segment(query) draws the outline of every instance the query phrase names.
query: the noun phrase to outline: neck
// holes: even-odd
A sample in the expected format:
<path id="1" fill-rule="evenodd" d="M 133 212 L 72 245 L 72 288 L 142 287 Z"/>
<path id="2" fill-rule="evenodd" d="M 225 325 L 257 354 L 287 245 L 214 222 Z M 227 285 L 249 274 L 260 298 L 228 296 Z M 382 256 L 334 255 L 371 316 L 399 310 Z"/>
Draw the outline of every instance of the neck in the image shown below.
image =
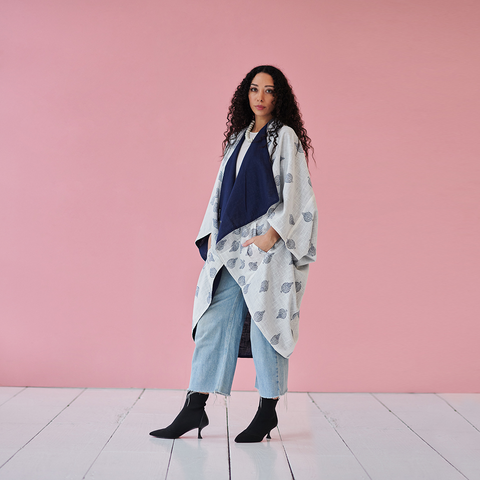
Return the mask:
<path id="1" fill-rule="evenodd" d="M 255 133 L 260 131 L 273 117 L 267 118 L 263 116 L 261 117 L 255 116 L 255 122 L 254 126 L 252 130 L 252 133 Z"/>

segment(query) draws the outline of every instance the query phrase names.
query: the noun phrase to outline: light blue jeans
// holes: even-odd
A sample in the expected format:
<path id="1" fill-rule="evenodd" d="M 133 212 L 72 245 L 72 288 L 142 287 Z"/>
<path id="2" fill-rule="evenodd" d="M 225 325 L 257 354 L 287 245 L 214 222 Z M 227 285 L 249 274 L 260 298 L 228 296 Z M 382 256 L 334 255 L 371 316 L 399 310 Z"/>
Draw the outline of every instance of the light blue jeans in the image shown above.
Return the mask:
<path id="1" fill-rule="evenodd" d="M 240 341 L 247 309 L 241 289 L 226 269 L 223 267 L 219 284 L 209 307 L 197 324 L 195 336 L 195 348 L 192 361 L 192 366 L 189 390 L 194 392 L 217 393 L 228 396 L 230 393 L 237 361 Z M 256 371 L 256 377 L 255 386 L 258 390 L 262 398 L 275 398 L 287 392 L 288 367 L 288 360 L 275 351 L 252 320 L 250 335 L 252 354 Z"/>

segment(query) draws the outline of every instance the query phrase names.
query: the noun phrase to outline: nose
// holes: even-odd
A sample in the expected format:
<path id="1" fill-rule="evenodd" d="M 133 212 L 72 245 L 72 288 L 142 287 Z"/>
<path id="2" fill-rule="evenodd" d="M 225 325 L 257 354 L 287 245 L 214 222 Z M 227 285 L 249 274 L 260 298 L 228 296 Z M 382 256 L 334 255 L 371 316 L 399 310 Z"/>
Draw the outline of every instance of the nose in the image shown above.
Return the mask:
<path id="1" fill-rule="evenodd" d="M 257 96 L 257 101 L 262 102 L 263 102 L 264 98 L 264 93 L 262 91 L 258 91 Z"/>

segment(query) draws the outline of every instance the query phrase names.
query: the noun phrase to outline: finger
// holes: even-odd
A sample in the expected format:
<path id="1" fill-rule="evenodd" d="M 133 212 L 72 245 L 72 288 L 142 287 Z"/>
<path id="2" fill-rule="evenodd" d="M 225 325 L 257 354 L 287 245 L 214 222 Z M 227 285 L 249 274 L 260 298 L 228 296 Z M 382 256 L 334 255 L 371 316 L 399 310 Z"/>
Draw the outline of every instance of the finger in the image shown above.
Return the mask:
<path id="1" fill-rule="evenodd" d="M 253 243 L 254 243 L 255 237 L 252 237 L 252 238 L 248 240 L 241 245 L 244 247 L 246 247 Z"/>

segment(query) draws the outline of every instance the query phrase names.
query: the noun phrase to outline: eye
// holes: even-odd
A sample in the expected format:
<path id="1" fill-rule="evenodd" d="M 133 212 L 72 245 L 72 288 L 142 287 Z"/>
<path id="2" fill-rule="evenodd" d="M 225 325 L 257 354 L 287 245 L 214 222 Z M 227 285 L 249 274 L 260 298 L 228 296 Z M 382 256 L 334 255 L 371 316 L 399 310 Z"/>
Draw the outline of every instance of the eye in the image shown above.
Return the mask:
<path id="1" fill-rule="evenodd" d="M 266 93 L 274 95 L 272 94 L 274 94 L 274 90 L 272 89 L 268 89 L 267 88 Z"/>
<path id="2" fill-rule="evenodd" d="M 252 92 L 256 92 L 257 90 L 257 88 L 255 87 L 250 87 L 250 91 Z"/>

